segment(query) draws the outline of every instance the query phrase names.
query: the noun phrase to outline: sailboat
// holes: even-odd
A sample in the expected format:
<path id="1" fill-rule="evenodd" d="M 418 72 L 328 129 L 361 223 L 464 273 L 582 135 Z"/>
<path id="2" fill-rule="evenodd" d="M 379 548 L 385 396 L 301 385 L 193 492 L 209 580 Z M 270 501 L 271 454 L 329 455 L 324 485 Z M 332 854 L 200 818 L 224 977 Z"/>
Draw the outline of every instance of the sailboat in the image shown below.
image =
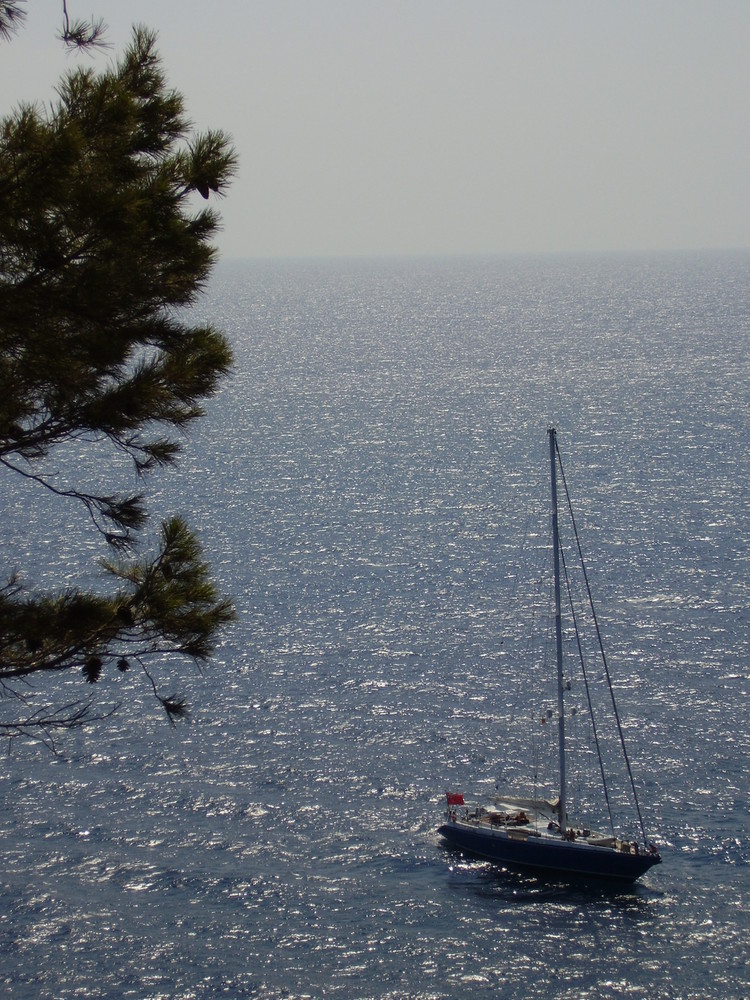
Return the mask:
<path id="1" fill-rule="evenodd" d="M 610 832 L 597 832 L 569 818 L 566 761 L 565 693 L 570 686 L 564 679 L 561 566 L 567 581 L 567 568 L 561 547 L 558 517 L 558 467 L 564 488 L 600 655 L 608 682 L 609 673 L 569 497 L 554 426 L 548 429 L 550 463 L 554 597 L 554 633 L 557 675 L 557 755 L 559 767 L 557 798 L 496 796 L 486 805 L 468 806 L 462 792 L 447 792 L 447 816 L 437 832 L 453 847 L 504 866 L 538 870 L 553 876 L 617 880 L 631 883 L 661 861 L 659 851 L 647 839 L 611 682 L 609 692 L 639 828 L 641 839 L 624 839 L 616 835 L 610 808 Z M 595 736 L 606 805 L 610 806 L 599 741 Z M 572 613 L 573 625 L 577 628 L 576 616 Z"/>

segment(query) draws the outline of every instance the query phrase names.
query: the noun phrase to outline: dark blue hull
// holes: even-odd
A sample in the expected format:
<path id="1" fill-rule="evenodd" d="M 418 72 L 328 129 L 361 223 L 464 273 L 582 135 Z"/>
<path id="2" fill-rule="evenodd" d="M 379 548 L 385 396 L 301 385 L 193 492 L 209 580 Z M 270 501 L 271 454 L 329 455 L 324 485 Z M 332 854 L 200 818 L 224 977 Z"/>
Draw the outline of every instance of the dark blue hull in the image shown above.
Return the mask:
<path id="1" fill-rule="evenodd" d="M 661 860 L 658 854 L 628 853 L 609 847 L 593 846 L 580 841 L 572 842 L 530 835 L 524 838 L 460 823 L 445 823 L 438 831 L 450 844 L 469 853 L 503 865 L 532 869 L 567 876 L 614 879 L 625 882 L 632 882 Z"/>

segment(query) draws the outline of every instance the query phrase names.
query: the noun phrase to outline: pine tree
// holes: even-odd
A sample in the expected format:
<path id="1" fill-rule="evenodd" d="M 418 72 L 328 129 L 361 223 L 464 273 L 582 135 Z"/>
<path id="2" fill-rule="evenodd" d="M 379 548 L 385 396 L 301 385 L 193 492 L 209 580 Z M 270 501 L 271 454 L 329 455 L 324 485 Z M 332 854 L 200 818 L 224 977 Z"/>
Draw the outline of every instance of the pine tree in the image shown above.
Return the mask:
<path id="1" fill-rule="evenodd" d="M 0 584 L 0 689 L 6 694 L 39 672 L 79 670 L 83 681 L 96 682 L 103 672 L 140 665 L 171 720 L 186 714 L 183 700 L 159 695 L 152 666 L 167 654 L 202 661 L 211 656 L 218 631 L 234 617 L 231 603 L 217 592 L 195 536 L 179 517 L 163 522 L 156 551 L 146 558 L 136 553 L 148 519 L 143 490 L 130 494 L 58 482 L 53 461 L 59 450 L 92 448 L 128 458 L 141 482 L 151 470 L 173 464 L 180 450 L 176 434 L 191 426 L 232 362 L 226 339 L 210 326 L 192 326 L 183 318 L 208 278 L 215 253 L 211 240 L 219 224 L 215 212 L 201 200 L 223 193 L 236 165 L 229 139 L 220 132 L 192 133 L 180 95 L 168 89 L 151 32 L 138 27 L 124 56 L 111 69 L 76 68 L 63 77 L 53 108 L 22 106 L 0 122 L 0 464 L 4 475 L 15 473 L 69 499 L 72 517 L 80 511 L 111 552 L 96 590 L 67 586 L 53 593 L 29 592 L 18 574 Z M 80 725 L 90 716 L 85 703 L 0 722 L 0 730 L 48 738 L 55 729 Z M 0 5 L 0 37 L 13 29 L 8 3 Z"/>

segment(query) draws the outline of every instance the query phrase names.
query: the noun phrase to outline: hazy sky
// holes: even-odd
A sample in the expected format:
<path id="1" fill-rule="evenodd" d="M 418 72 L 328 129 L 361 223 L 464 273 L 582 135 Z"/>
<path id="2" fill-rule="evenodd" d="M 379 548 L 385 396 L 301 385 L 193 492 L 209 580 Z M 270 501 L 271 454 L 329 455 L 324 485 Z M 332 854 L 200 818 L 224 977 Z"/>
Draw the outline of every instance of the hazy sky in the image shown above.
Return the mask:
<path id="1" fill-rule="evenodd" d="M 186 96 L 189 115 L 201 127 L 221 127 L 233 134 L 241 159 L 240 173 L 221 209 L 225 226 L 219 240 L 224 256 L 270 256 L 489 253 L 750 246 L 750 0 L 212 0 L 105 0 L 68 0 L 72 15 L 104 17 L 114 49 L 93 59 L 103 63 L 122 50 L 134 21 L 156 28 L 170 83 Z M 57 77 L 75 61 L 55 38 L 63 6 L 56 0 L 30 0 L 28 25 L 14 41 L 0 45 L 0 108 L 5 113 L 21 99 L 51 100 Z"/>

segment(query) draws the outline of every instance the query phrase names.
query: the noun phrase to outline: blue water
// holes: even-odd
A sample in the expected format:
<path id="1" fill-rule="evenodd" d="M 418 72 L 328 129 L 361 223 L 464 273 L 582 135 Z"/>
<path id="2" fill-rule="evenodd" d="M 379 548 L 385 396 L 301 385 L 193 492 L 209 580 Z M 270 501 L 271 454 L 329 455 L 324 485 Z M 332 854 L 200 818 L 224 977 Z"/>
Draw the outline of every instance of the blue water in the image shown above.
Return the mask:
<path id="1" fill-rule="evenodd" d="M 704 255 L 222 264 L 196 313 L 224 328 L 236 346 L 237 368 L 186 447 L 179 469 L 153 481 L 153 514 L 179 510 L 199 529 L 222 587 L 234 596 L 240 616 L 204 673 L 163 665 L 163 690 L 185 692 L 194 708 L 190 723 L 171 730 L 137 673 L 103 677 L 95 692 L 100 708 L 123 703 L 108 724 L 57 739 L 59 756 L 17 741 L 0 766 L 0 981 L 14 998 L 404 997 L 741 998 L 748 995 L 750 495 L 750 252 Z M 660 844 L 665 861 L 631 889 L 587 889 L 505 872 L 446 851 L 436 836 L 446 787 L 471 791 L 528 778 L 527 736 L 541 759 L 548 753 L 522 700 L 529 671 L 513 654 L 517 631 L 512 606 L 520 539 L 546 499 L 546 428 L 557 425 L 649 835 Z M 80 557 L 100 554 L 83 518 L 4 476 L 0 568 L 19 567 L 32 583 L 74 575 Z M 78 677 L 48 688 L 60 700 L 87 694 Z M 48 695 L 42 683 L 30 694 L 34 708 Z"/>

